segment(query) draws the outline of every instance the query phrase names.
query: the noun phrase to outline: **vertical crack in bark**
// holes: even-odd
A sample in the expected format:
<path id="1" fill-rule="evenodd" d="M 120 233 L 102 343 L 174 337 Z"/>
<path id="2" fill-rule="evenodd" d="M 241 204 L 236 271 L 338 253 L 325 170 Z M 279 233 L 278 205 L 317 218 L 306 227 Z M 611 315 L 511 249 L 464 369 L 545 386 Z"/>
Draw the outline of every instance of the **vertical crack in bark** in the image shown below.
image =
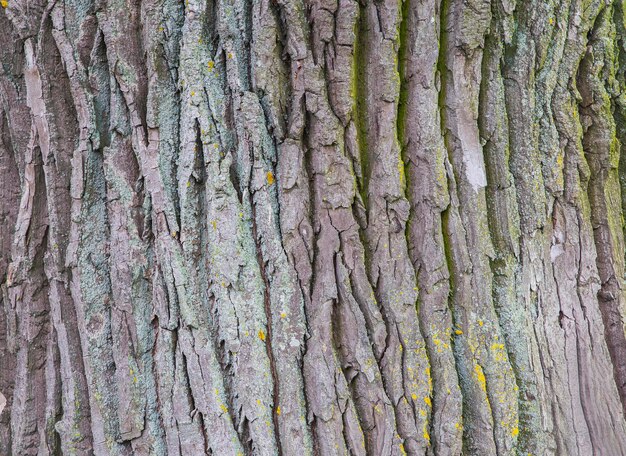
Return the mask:
<path id="1" fill-rule="evenodd" d="M 280 390 L 279 378 L 277 374 L 276 365 L 272 344 L 273 338 L 273 326 L 270 295 L 270 284 L 267 275 L 265 262 L 261 248 L 261 241 L 257 229 L 255 204 L 253 198 L 254 191 L 250 189 L 249 193 L 250 205 L 252 209 L 252 234 L 256 243 L 256 251 L 257 259 L 262 280 L 264 285 L 263 294 L 264 309 L 267 320 L 266 350 L 269 361 L 271 374 L 273 382 L 272 401 L 273 409 L 279 404 Z M 273 410 L 272 415 L 275 431 L 274 430 L 278 454 L 282 456 L 282 451 L 278 421 L 278 414 Z"/>
<path id="2" fill-rule="evenodd" d="M 367 153 L 368 148 L 367 131 L 367 127 L 366 123 L 368 110 L 367 72 L 367 62 L 369 58 L 367 44 L 365 41 L 365 35 L 367 31 L 367 17 L 363 6 L 359 4 L 358 10 L 358 14 L 355 25 L 355 35 L 353 52 L 351 94 L 352 100 L 354 100 L 354 110 L 353 121 L 356 127 L 356 135 L 358 155 L 358 161 L 356 165 L 356 185 L 358 190 L 364 207 L 368 207 L 368 194 L 367 194 L 369 170 L 369 159 Z"/>

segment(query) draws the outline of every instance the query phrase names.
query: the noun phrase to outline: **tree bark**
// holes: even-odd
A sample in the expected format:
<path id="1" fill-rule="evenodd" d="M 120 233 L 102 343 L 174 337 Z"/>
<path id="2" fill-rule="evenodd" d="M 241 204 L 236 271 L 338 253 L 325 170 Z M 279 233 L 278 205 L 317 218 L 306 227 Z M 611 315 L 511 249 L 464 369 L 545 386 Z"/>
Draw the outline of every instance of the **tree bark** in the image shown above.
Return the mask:
<path id="1" fill-rule="evenodd" d="M 626 0 L 184 0 L 0 0 L 0 455 L 525 455 L 626 455 L 626 223 Z"/>

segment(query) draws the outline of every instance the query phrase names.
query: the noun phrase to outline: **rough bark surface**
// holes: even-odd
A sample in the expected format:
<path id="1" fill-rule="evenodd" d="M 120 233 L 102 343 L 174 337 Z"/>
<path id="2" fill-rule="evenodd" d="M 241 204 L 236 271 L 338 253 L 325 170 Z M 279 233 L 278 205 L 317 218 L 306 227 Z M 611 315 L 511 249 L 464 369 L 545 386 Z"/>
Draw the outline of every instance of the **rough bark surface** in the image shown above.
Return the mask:
<path id="1" fill-rule="evenodd" d="M 625 280 L 626 140 L 626 2 L 622 0 L 65 0 L 0 0 L 0 455 L 479 455 L 626 455 L 626 284 Z"/>

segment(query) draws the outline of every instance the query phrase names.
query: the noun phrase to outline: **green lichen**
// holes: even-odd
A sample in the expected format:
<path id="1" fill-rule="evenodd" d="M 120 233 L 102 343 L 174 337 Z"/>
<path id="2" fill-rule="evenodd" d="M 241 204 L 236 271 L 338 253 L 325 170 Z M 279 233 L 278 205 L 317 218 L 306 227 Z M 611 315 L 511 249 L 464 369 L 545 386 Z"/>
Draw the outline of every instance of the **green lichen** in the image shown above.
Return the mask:
<path id="1" fill-rule="evenodd" d="M 364 204 L 367 208 L 367 192 L 369 176 L 368 139 L 368 105 L 367 101 L 368 87 L 368 76 L 367 61 L 369 57 L 366 38 L 367 24 L 367 16 L 361 12 L 355 24 L 355 39 L 353 53 L 352 73 L 351 84 L 351 96 L 354 103 L 353 116 L 357 133 L 357 144 L 360 162 L 362 179 L 357 184 Z"/>

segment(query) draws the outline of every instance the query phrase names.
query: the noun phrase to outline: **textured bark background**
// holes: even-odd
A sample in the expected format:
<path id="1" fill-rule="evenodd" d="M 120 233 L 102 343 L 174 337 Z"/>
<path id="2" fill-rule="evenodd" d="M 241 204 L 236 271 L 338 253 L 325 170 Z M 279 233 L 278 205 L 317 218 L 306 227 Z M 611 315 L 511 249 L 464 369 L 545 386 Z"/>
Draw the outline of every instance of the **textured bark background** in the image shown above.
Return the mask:
<path id="1" fill-rule="evenodd" d="M 0 0 L 0 455 L 429 455 L 626 455 L 626 309 L 624 219 L 626 204 L 626 2 L 617 0 L 171 0 Z"/>

